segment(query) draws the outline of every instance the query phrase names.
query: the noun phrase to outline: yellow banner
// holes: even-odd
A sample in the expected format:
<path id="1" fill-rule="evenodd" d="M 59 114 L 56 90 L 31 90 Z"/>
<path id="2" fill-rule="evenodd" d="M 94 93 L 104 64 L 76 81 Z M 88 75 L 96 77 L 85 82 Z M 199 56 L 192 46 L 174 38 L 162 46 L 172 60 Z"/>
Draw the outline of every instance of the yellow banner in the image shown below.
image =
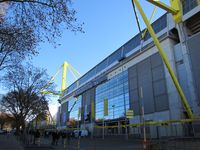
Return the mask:
<path id="1" fill-rule="evenodd" d="M 108 116 L 108 99 L 104 99 L 104 116 Z"/>
<path id="2" fill-rule="evenodd" d="M 93 101 L 91 104 L 91 115 L 92 119 L 95 119 L 95 106 Z"/>

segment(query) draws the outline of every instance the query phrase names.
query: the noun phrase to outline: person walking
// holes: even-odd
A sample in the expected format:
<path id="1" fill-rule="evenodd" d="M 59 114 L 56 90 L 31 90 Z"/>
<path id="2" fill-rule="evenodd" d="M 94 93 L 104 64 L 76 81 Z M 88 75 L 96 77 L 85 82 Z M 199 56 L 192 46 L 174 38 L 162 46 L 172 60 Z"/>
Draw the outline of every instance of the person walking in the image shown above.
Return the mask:
<path id="1" fill-rule="evenodd" d="M 51 135 L 52 135 L 52 145 L 55 145 L 56 137 L 56 132 L 54 130 Z"/>
<path id="2" fill-rule="evenodd" d="M 67 145 L 69 145 L 70 144 L 71 134 L 69 131 L 67 134 Z"/>
<path id="3" fill-rule="evenodd" d="M 61 135 L 62 137 L 62 143 L 64 146 L 65 149 L 66 147 L 66 138 L 67 136 L 65 131 L 62 131 Z"/>
<path id="4" fill-rule="evenodd" d="M 33 144 L 38 144 L 36 145 L 40 146 L 40 138 L 41 134 L 40 134 L 39 130 L 36 130 L 34 137 L 35 141 L 34 139 L 35 143 Z"/>
<path id="5" fill-rule="evenodd" d="M 55 137 L 55 144 L 58 145 L 58 142 L 60 137 L 60 133 L 57 131 L 56 130 Z"/>
<path id="6" fill-rule="evenodd" d="M 78 133 L 78 137 L 80 140 L 82 132 L 80 129 Z"/>
<path id="7" fill-rule="evenodd" d="M 65 131 L 63 131 L 61 132 L 62 140 L 63 145 L 64 144 L 67 136 L 66 135 Z"/>

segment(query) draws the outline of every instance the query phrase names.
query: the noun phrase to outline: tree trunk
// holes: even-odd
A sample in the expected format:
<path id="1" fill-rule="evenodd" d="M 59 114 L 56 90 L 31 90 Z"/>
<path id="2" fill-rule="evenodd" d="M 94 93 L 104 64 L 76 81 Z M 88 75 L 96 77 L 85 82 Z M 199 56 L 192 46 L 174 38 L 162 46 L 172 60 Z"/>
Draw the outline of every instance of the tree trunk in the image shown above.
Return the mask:
<path id="1" fill-rule="evenodd" d="M 23 119 L 22 123 L 22 127 L 23 133 L 25 130 L 26 126 L 25 125 L 25 121 Z"/>
<path id="2" fill-rule="evenodd" d="M 3 130 L 4 124 L 6 123 L 2 123 L 0 124 L 1 126 L 1 130 Z"/>
<path id="3" fill-rule="evenodd" d="M 16 118 L 16 135 L 19 135 L 20 131 L 21 122 L 19 118 Z"/>
<path id="4" fill-rule="evenodd" d="M 16 135 L 19 135 L 20 131 L 20 124 L 16 122 Z"/>

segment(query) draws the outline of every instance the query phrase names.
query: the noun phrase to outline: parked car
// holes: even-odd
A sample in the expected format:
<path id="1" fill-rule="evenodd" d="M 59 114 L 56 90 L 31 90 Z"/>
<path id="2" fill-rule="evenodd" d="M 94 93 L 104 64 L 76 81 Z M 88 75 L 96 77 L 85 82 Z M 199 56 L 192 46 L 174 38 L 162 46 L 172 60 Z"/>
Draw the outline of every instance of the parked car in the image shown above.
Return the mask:
<path id="1" fill-rule="evenodd" d="M 74 134 L 76 138 L 79 137 L 79 132 L 81 132 L 81 137 L 87 137 L 88 135 L 88 131 L 86 130 L 74 130 Z"/>
<path id="2" fill-rule="evenodd" d="M 10 131 L 10 134 L 15 135 L 16 133 L 16 129 L 14 129 Z"/>
<path id="3" fill-rule="evenodd" d="M 5 130 L 0 130 L 0 134 L 6 134 L 8 132 Z"/>

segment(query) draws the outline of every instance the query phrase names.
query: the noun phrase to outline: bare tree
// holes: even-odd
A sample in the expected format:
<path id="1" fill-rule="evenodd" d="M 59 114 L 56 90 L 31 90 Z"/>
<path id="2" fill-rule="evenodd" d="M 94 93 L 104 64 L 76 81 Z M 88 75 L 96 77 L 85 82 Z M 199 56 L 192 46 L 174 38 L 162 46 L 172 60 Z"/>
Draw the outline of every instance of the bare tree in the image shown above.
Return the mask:
<path id="1" fill-rule="evenodd" d="M 0 0 L 0 4 L 5 4 L 6 1 L 7 3 L 7 8 L 4 17 L 4 22 L 8 23 L 10 25 L 25 28 L 31 28 L 34 32 L 37 37 L 37 39 L 42 40 L 46 39 L 51 42 L 55 42 L 55 37 L 60 37 L 62 32 L 63 32 L 63 29 L 67 29 L 73 31 L 73 32 L 82 31 L 82 24 L 77 23 L 77 18 L 75 17 L 76 13 L 75 9 L 70 8 L 71 4 L 71 0 Z"/>
<path id="2" fill-rule="evenodd" d="M 37 41 L 34 34 L 32 30 L 28 28 L 17 28 L 13 26 L 7 27 L 9 26 L 0 28 L 0 71 L 7 68 L 13 67 L 17 65 L 28 56 L 31 56 L 36 54 L 37 53 L 36 50 Z"/>
<path id="3" fill-rule="evenodd" d="M 48 77 L 45 71 L 34 67 L 33 66 L 28 64 L 24 67 L 19 67 L 15 69 L 11 69 L 5 76 L 4 80 L 4 84 L 10 91 L 7 95 L 3 97 L 1 103 L 2 109 L 4 112 L 8 112 L 12 114 L 15 118 L 16 120 L 17 129 L 18 131 L 20 126 L 25 127 L 25 122 L 31 120 L 39 115 L 44 114 L 48 111 L 48 100 L 45 96 L 40 94 L 40 91 L 43 86 L 47 83 L 48 79 Z"/>
<path id="4" fill-rule="evenodd" d="M 0 71 L 6 68 L 12 67 L 18 65 L 22 60 L 26 58 L 26 56 L 31 56 L 37 53 L 35 49 L 38 43 L 43 41 L 47 41 L 52 43 L 56 46 L 56 41 L 55 39 L 61 36 L 64 29 L 70 30 L 73 32 L 82 32 L 82 25 L 77 22 L 76 16 L 76 12 L 74 9 L 70 8 L 71 4 L 71 0 L 0 0 L 0 6 L 3 10 L 2 13 L 0 9 Z"/>

